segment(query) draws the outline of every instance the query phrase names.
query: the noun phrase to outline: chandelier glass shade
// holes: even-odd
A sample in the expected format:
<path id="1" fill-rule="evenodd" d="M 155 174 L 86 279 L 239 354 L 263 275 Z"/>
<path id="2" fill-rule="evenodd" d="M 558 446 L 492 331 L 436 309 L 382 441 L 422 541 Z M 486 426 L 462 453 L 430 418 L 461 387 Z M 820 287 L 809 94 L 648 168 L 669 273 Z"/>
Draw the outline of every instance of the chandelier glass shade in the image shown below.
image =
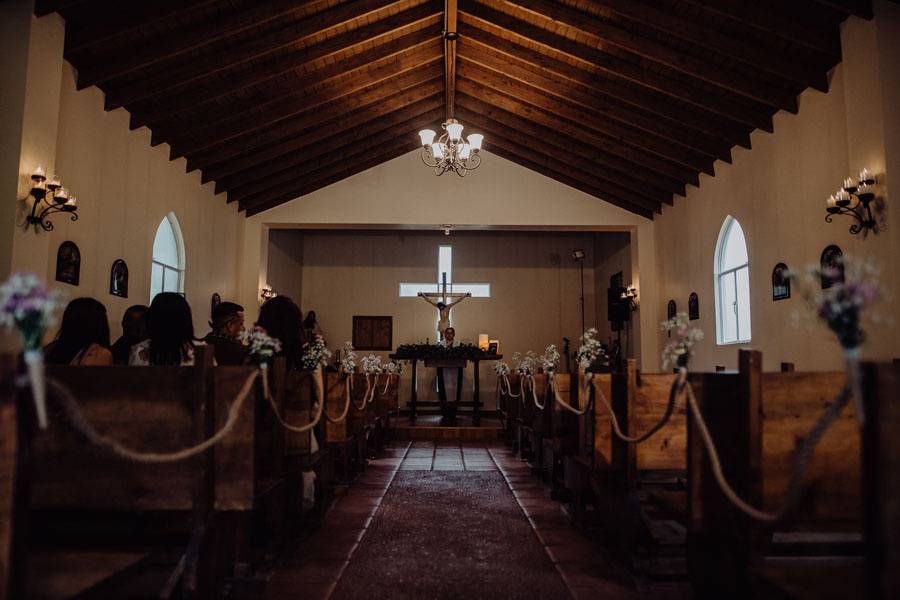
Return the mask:
<path id="1" fill-rule="evenodd" d="M 463 125 L 454 119 L 449 119 L 441 125 L 444 132 L 436 141 L 436 132 L 429 129 L 421 130 L 419 134 L 423 149 L 422 158 L 423 162 L 434 170 L 435 175 L 439 176 L 447 172 L 453 172 L 462 177 L 479 166 L 481 162 L 480 152 L 484 137 L 480 134 L 471 134 L 466 138 L 462 137 Z"/>

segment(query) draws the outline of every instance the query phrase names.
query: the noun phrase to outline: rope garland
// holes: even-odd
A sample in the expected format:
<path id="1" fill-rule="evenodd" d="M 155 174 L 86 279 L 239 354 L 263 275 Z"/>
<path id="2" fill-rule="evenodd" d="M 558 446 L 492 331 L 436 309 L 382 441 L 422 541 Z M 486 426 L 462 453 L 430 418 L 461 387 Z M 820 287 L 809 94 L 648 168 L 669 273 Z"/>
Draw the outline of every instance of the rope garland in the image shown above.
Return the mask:
<path id="1" fill-rule="evenodd" d="M 568 410 L 579 416 L 584 415 L 591 407 L 590 399 L 583 409 L 578 409 L 563 400 L 560 396 L 555 382 L 555 378 L 551 376 L 550 383 L 551 390 L 553 391 L 554 397 L 556 402 Z"/>
<path id="2" fill-rule="evenodd" d="M 51 378 L 47 378 L 46 382 L 51 393 L 51 398 L 59 403 L 71 425 L 91 443 L 107 449 L 120 458 L 141 463 L 161 463 L 182 461 L 198 455 L 215 445 L 231 433 L 237 423 L 240 412 L 253 387 L 254 381 L 260 372 L 254 371 L 246 380 L 229 408 L 227 419 L 222 428 L 211 437 L 197 445 L 177 451 L 167 453 L 141 452 L 128 448 L 116 440 L 97 431 L 85 416 L 78 402 L 66 386 Z"/>
<path id="3" fill-rule="evenodd" d="M 342 413 L 338 418 L 333 418 L 325 412 L 325 414 L 327 421 L 335 424 L 344 420 L 348 416 L 351 400 L 352 376 L 348 376 L 345 380 L 345 405 Z"/>
<path id="4" fill-rule="evenodd" d="M 288 423 L 286 421 L 280 413 L 274 398 L 269 392 L 267 384 L 264 384 L 264 393 L 268 401 L 277 420 L 282 427 L 290 431 L 298 433 L 304 433 L 310 430 L 318 424 L 321 418 L 323 411 L 325 397 L 322 370 L 320 365 L 314 373 L 313 378 L 317 400 L 315 404 L 315 414 L 313 419 L 308 423 L 302 426 L 295 426 Z M 266 369 L 262 367 L 263 375 L 263 381 L 266 381 Z"/>
<path id="5" fill-rule="evenodd" d="M 674 411 L 677 397 L 686 382 L 687 370 L 683 368 L 679 370 L 678 377 L 671 388 L 665 413 L 658 422 L 651 427 L 648 431 L 641 435 L 637 436 L 628 436 L 623 433 L 617 418 L 610 403 L 601 389 L 595 388 L 595 396 L 599 396 L 602 403 L 610 414 L 614 432 L 616 436 L 624 442 L 637 444 L 646 441 L 665 426 L 669 421 Z"/>
<path id="6" fill-rule="evenodd" d="M 507 375 L 503 375 L 499 381 L 501 382 L 501 393 L 502 391 L 502 383 L 505 383 L 507 388 L 505 393 L 510 397 L 515 398 L 519 398 L 522 394 L 522 382 L 520 378 L 520 389 L 518 394 L 514 394 L 511 388 L 511 384 Z"/>
<path id="7" fill-rule="evenodd" d="M 540 404 L 537 398 L 535 380 L 533 375 L 529 374 L 525 376 L 530 383 L 530 388 L 533 401 L 536 407 L 540 410 L 545 410 L 546 404 Z"/>

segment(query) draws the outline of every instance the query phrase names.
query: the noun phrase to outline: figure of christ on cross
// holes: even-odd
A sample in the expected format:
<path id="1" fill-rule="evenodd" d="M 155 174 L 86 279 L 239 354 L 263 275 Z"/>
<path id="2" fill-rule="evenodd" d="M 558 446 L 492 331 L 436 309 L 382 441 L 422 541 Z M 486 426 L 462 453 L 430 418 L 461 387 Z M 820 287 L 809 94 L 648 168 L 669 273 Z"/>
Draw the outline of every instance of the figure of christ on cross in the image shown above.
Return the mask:
<path id="1" fill-rule="evenodd" d="M 444 341 L 444 332 L 451 326 L 450 315 L 451 309 L 465 299 L 473 295 L 470 293 L 453 293 L 447 291 L 447 287 L 446 274 L 444 274 L 442 285 L 442 291 L 438 292 L 419 292 L 418 296 L 423 298 L 438 309 L 439 313 L 438 328 L 438 340 Z"/>

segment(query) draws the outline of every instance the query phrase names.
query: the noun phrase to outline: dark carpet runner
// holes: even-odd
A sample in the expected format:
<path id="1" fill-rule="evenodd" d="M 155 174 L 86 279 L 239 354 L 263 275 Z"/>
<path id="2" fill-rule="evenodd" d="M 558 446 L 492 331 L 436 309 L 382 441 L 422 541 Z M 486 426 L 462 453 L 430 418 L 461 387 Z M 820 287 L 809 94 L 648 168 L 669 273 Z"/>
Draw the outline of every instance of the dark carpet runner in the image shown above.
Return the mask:
<path id="1" fill-rule="evenodd" d="M 334 591 L 334 599 L 434 599 L 487 598 L 496 600 L 510 598 L 569 599 L 569 593 L 499 472 L 433 471 L 399 471 Z"/>

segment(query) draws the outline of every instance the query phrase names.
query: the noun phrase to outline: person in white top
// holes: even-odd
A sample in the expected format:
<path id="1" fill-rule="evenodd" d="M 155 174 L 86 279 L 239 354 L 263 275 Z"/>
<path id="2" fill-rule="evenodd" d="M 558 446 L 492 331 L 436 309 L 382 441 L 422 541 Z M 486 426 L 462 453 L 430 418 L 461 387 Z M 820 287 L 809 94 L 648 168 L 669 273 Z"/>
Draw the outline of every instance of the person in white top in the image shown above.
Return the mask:
<path id="1" fill-rule="evenodd" d="M 182 295 L 170 292 L 162 292 L 155 296 L 147 313 L 147 331 L 148 339 L 132 347 L 129 359 L 129 365 L 138 366 L 192 366 L 194 362 L 194 348 L 205 344 L 195 338 L 190 306 Z"/>

